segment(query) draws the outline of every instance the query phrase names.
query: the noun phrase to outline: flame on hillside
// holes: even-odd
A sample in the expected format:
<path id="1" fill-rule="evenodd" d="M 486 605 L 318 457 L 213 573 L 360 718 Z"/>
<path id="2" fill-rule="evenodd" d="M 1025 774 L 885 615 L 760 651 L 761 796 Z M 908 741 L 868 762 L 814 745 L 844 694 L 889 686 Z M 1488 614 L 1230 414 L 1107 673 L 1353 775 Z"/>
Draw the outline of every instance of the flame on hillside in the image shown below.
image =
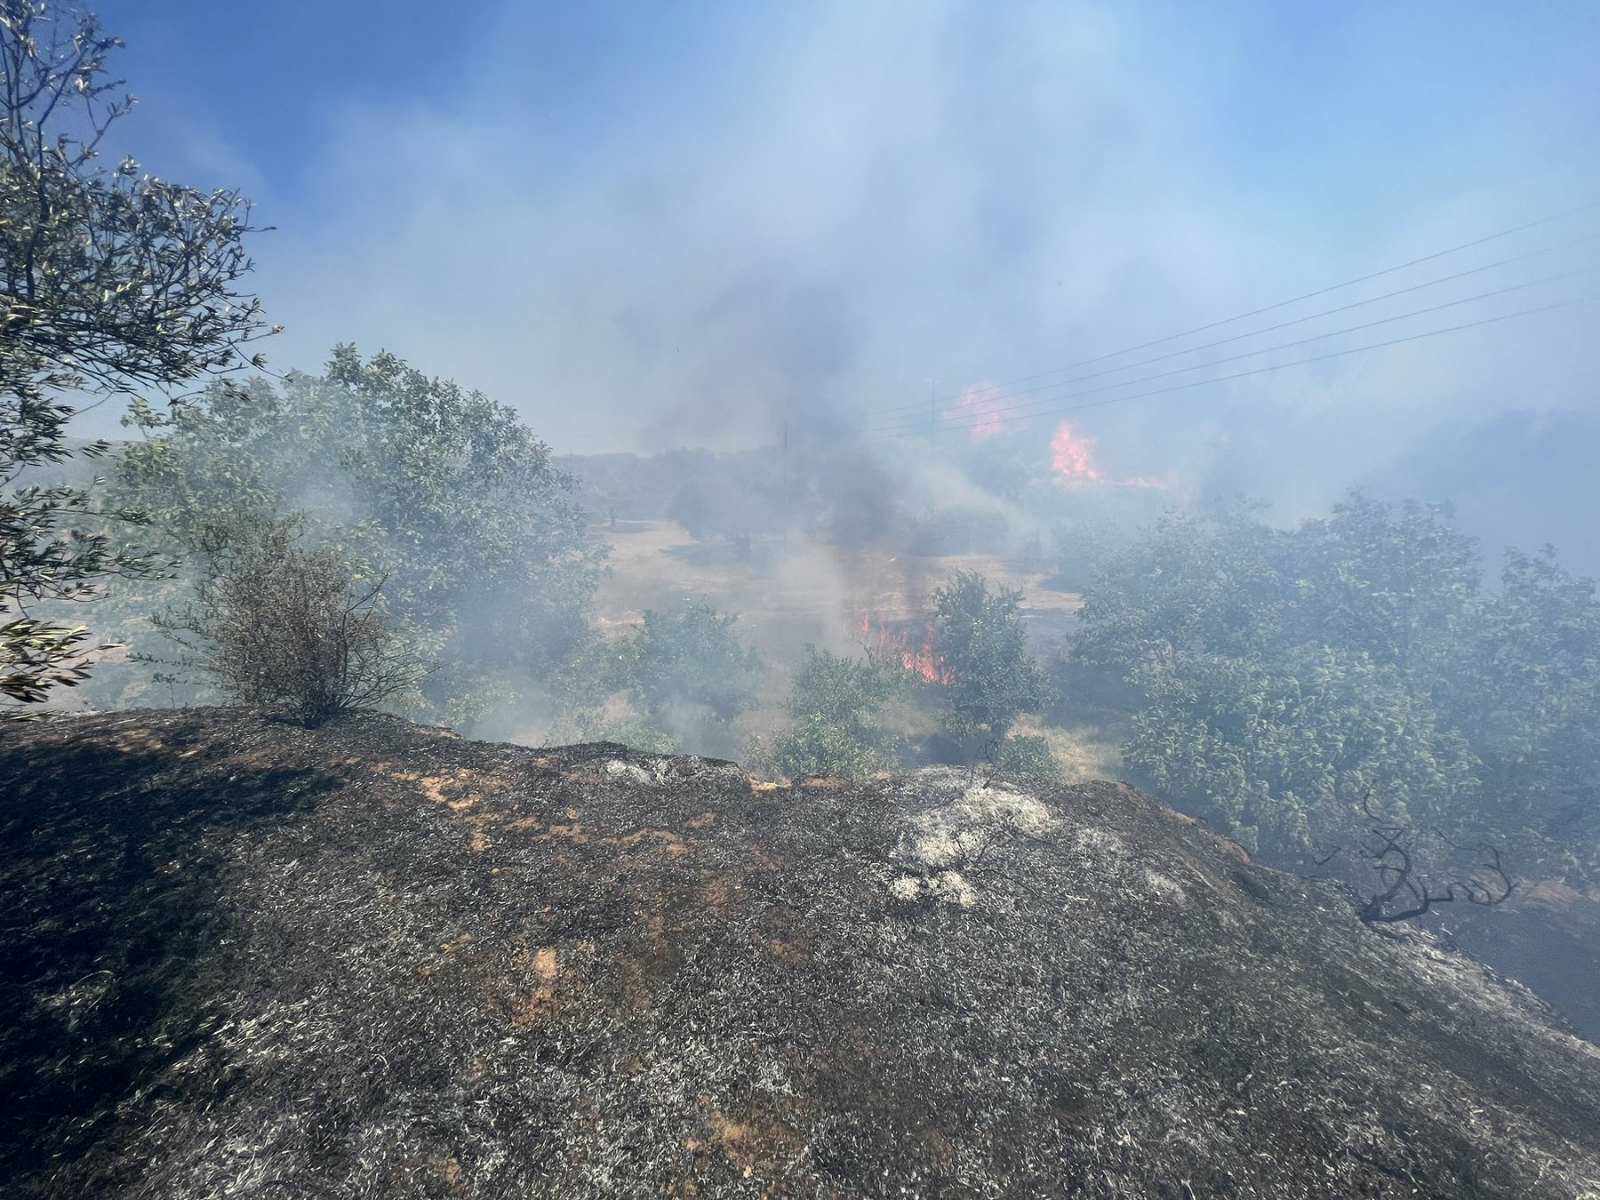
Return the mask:
<path id="1" fill-rule="evenodd" d="M 1148 476 L 1108 477 L 1095 461 L 1093 439 L 1075 429 L 1069 420 L 1062 420 L 1051 439 L 1051 468 L 1061 485 L 1102 484 L 1118 487 L 1150 488 L 1165 489 L 1172 486 L 1171 479 Z"/>
<path id="2" fill-rule="evenodd" d="M 924 626 L 921 637 L 916 637 L 908 630 L 895 630 L 887 627 L 869 613 L 863 612 L 858 619 L 857 630 L 863 645 L 871 656 L 883 660 L 898 661 L 905 670 L 915 673 L 927 682 L 947 683 L 952 680 L 937 651 L 931 626 Z"/>
<path id="3" fill-rule="evenodd" d="M 1100 484 L 1116 487 L 1167 489 L 1173 486 L 1172 478 L 1137 476 L 1120 478 L 1107 476 L 1095 461 L 1095 441 L 1078 430 L 1067 420 L 1061 420 L 1050 442 L 1051 468 L 1061 486 Z M 966 388 L 945 414 L 945 419 L 965 427 L 969 440 L 976 443 L 985 441 L 1005 431 L 1008 420 L 1007 396 L 1000 386 L 987 382 L 979 382 Z"/>
<path id="4" fill-rule="evenodd" d="M 1092 439 L 1076 431 L 1069 421 L 1064 420 L 1059 424 L 1050 444 L 1051 456 L 1051 468 L 1063 483 L 1099 482 L 1103 477 L 1102 472 L 1095 464 L 1093 455 L 1094 443 Z"/>

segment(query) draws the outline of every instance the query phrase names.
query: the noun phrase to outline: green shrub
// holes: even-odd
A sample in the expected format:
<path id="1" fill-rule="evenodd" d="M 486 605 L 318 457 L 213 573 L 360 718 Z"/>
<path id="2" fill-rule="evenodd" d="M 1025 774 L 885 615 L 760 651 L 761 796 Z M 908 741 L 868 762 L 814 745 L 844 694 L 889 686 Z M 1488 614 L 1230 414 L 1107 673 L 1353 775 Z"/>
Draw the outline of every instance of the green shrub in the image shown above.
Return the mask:
<path id="1" fill-rule="evenodd" d="M 961 748 L 962 761 L 992 761 L 1019 715 L 1039 710 L 1046 698 L 1046 684 L 1039 666 L 1027 651 L 1020 613 L 1021 591 L 1003 589 L 991 593 L 987 580 L 974 572 L 958 572 L 950 582 L 934 592 L 935 645 L 943 678 L 940 682 L 939 700 L 944 733 Z"/>
<path id="2" fill-rule="evenodd" d="M 737 617 L 722 613 L 705 600 L 691 600 L 671 610 L 646 610 L 642 627 L 619 641 L 597 648 L 594 685 L 609 693 L 621 692 L 649 727 L 664 732 L 693 752 L 727 756 L 739 750 L 734 721 L 756 702 L 762 671 L 760 655 L 742 644 L 734 631 Z"/>
<path id="3" fill-rule="evenodd" d="M 900 737 L 883 725 L 883 707 L 902 690 L 900 673 L 879 662 L 846 658 L 812 646 L 807 648 L 806 659 L 795 678 L 788 704 L 792 727 L 776 742 L 769 759 L 773 768 L 785 776 L 830 775 L 858 778 L 889 767 L 899 759 Z"/>
<path id="4" fill-rule="evenodd" d="M 320 378 L 294 372 L 279 384 L 257 379 L 244 386 L 213 386 L 167 414 L 136 403 L 130 420 L 147 438 L 126 448 L 118 463 L 114 497 L 147 513 L 167 540 L 163 547 L 195 560 L 208 529 L 251 526 L 301 512 L 316 543 L 342 547 L 386 574 L 385 598 L 393 615 L 440 641 L 445 668 L 429 680 L 426 699 L 437 714 L 485 707 L 473 698 L 514 694 L 542 679 L 583 646 L 602 553 L 586 529 L 586 515 L 574 500 L 574 481 L 554 466 L 548 449 L 512 410 L 447 380 L 429 378 L 390 353 L 364 358 L 351 346 L 339 346 Z"/>

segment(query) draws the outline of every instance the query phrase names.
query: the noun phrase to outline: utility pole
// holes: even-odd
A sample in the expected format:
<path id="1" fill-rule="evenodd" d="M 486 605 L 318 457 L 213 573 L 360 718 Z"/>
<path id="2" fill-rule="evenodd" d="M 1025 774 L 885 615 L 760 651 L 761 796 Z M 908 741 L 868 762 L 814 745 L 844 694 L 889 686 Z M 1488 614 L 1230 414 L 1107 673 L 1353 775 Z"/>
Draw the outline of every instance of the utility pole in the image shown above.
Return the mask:
<path id="1" fill-rule="evenodd" d="M 937 416 L 936 411 L 936 380 L 929 378 L 929 431 L 930 443 L 933 439 L 936 431 Z"/>

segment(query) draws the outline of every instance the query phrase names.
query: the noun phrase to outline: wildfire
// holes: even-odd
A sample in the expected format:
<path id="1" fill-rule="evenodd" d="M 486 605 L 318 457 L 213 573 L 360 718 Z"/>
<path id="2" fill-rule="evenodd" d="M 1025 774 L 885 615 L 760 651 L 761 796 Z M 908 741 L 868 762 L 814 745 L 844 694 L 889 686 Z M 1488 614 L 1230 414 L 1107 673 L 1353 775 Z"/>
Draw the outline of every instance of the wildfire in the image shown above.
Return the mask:
<path id="1" fill-rule="evenodd" d="M 1147 476 L 1139 476 L 1115 478 L 1106 476 L 1094 461 L 1094 440 L 1074 429 L 1070 421 L 1064 420 L 1058 426 L 1050 444 L 1052 469 L 1063 486 L 1097 483 L 1118 487 L 1166 489 L 1172 486 L 1172 479 Z"/>
<path id="2" fill-rule="evenodd" d="M 1108 476 L 1096 462 L 1094 439 L 1075 428 L 1070 420 L 1061 420 L 1050 441 L 1051 469 L 1062 486 L 1097 484 L 1115 487 L 1165 489 L 1175 486 L 1173 477 L 1138 476 L 1124 477 Z M 965 428 L 971 442 L 983 442 L 1005 431 L 1007 427 L 1006 394 L 999 386 L 988 382 L 979 382 L 967 387 L 945 413 L 945 419 Z"/>
<path id="3" fill-rule="evenodd" d="M 876 657 L 899 661 L 905 670 L 914 672 L 927 682 L 950 683 L 950 676 L 937 651 L 931 627 L 924 627 L 920 645 L 909 631 L 896 631 L 885 627 L 865 611 L 859 618 L 858 631 L 867 650 Z"/>
<path id="4" fill-rule="evenodd" d="M 1005 418 L 999 410 L 1002 393 L 998 386 L 985 382 L 968 386 L 946 414 L 947 419 L 966 425 L 969 438 L 975 442 L 981 442 L 1002 432 Z"/>
<path id="5" fill-rule="evenodd" d="M 1070 422 L 1063 420 L 1059 425 L 1050 443 L 1052 468 L 1064 483 L 1097 482 L 1103 478 L 1102 473 L 1093 463 L 1093 440 L 1075 431 Z"/>

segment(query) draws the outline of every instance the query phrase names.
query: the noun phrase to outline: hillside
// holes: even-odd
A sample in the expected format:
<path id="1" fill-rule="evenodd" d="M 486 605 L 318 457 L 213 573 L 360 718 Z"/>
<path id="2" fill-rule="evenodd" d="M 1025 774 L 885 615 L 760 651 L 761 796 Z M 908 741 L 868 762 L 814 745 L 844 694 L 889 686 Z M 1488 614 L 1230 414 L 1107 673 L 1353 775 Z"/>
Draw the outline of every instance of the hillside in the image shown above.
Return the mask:
<path id="1" fill-rule="evenodd" d="M 777 785 L 716 760 L 650 757 L 605 744 L 542 750 L 473 742 L 389 718 L 356 718 L 310 732 L 237 709 L 125 712 L 0 729 L 5 917 L 0 932 L 0 1056 L 12 1118 L 0 1136 L 0 1171 L 16 1197 L 978 1196 L 1571 1198 L 1600 1194 L 1600 1049 L 1571 1035 L 1533 994 L 1418 934 L 1367 930 L 1332 889 L 1256 866 L 1233 844 L 1118 784 L 1088 784 L 1032 795 L 940 770 L 853 786 L 827 780 Z"/>

